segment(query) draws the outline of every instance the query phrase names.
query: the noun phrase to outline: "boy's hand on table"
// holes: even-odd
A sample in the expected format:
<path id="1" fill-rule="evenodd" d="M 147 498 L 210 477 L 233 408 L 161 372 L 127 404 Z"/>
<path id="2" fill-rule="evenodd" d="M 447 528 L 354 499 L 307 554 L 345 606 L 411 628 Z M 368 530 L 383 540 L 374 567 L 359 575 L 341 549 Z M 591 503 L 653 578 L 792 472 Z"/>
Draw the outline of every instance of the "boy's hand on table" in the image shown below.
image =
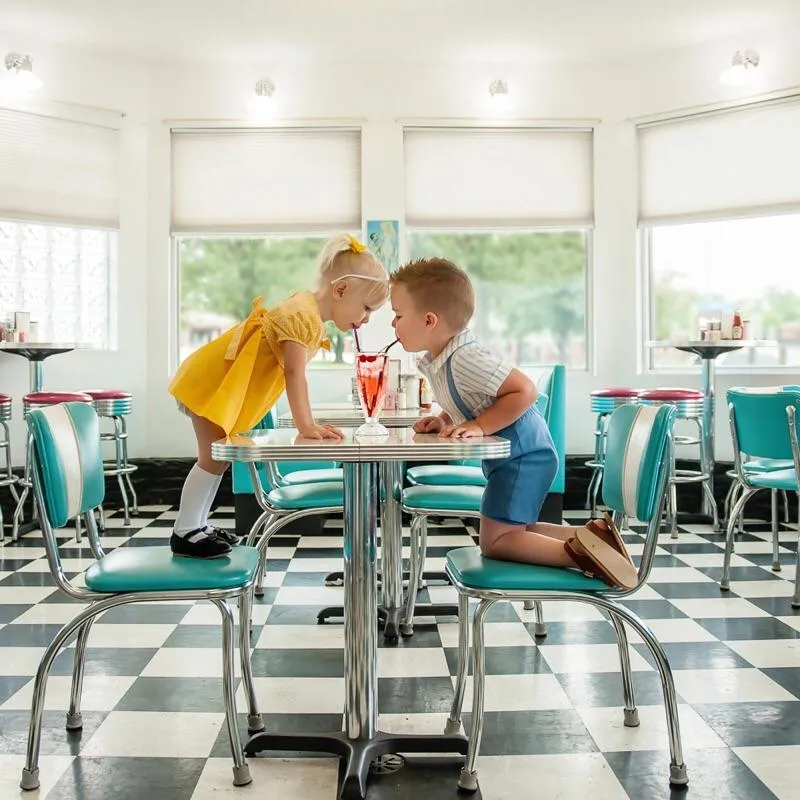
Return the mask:
<path id="1" fill-rule="evenodd" d="M 323 439 L 343 439 L 344 435 L 342 431 L 334 426 L 330 425 L 315 425 L 299 430 L 300 436 L 307 439 L 314 439 L 318 440 Z"/>
<path id="2" fill-rule="evenodd" d="M 413 430 L 418 433 L 437 433 L 442 431 L 445 427 L 444 421 L 440 416 L 430 415 L 421 418 L 414 423 Z"/>
<path id="3" fill-rule="evenodd" d="M 449 425 L 443 428 L 439 435 L 442 438 L 463 438 L 482 437 L 486 435 L 480 426 L 474 421 L 468 421 L 458 425 Z"/>

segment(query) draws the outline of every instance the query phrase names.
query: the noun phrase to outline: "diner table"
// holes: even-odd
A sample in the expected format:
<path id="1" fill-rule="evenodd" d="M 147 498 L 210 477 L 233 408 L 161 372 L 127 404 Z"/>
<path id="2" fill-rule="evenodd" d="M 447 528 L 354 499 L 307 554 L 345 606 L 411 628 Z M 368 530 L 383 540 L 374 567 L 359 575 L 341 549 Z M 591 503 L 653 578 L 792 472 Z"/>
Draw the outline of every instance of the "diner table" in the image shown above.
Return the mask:
<path id="1" fill-rule="evenodd" d="M 703 416 L 703 441 L 701 451 L 701 469 L 709 475 L 708 485 L 712 496 L 714 492 L 715 446 L 715 393 L 716 359 L 728 353 L 747 348 L 759 348 L 776 346 L 777 342 L 762 340 L 738 340 L 727 339 L 718 341 L 700 340 L 683 340 L 647 341 L 647 347 L 651 349 L 675 349 L 698 356 L 701 363 L 701 372 L 700 389 L 704 395 Z M 702 512 L 707 516 L 713 516 L 709 498 L 703 496 Z"/>
<path id="2" fill-rule="evenodd" d="M 443 439 L 434 434 L 416 434 L 406 427 L 390 429 L 386 436 L 375 438 L 358 437 L 354 429 L 346 429 L 343 440 L 303 440 L 294 429 L 259 430 L 231 436 L 212 444 L 212 457 L 218 460 L 243 462 L 252 465 L 267 461 L 294 461 L 327 460 L 342 462 L 344 481 L 344 729 L 321 733 L 301 733 L 261 732 L 251 737 L 244 749 L 249 756 L 264 750 L 332 753 L 346 760 L 340 795 L 345 800 L 364 797 L 370 763 L 381 756 L 400 753 L 465 753 L 467 742 L 462 734 L 423 735 L 390 733 L 378 730 L 377 629 L 377 525 L 378 473 L 381 464 L 409 461 L 448 461 L 452 459 L 506 458 L 511 451 L 508 440 L 493 436 L 470 439 Z"/>
<path id="3" fill-rule="evenodd" d="M 30 380 L 30 392 L 41 392 L 44 388 L 44 360 L 54 355 L 70 352 L 77 349 L 95 349 L 94 347 L 75 343 L 29 342 L 22 343 L 10 342 L 0 342 L 0 353 L 6 353 L 23 357 L 29 362 Z"/>

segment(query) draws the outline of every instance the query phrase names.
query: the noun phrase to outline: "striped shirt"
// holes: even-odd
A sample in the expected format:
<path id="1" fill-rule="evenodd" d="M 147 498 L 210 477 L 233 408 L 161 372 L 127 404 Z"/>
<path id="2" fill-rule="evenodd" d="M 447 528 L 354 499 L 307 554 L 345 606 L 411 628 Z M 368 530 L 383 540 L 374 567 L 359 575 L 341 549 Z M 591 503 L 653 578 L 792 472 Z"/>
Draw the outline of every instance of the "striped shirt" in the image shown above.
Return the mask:
<path id="1" fill-rule="evenodd" d="M 500 359 L 488 348 L 476 340 L 471 331 L 465 330 L 451 339 L 442 352 L 433 359 L 429 354 L 418 360 L 418 368 L 429 381 L 435 400 L 452 419 L 455 425 L 466 421 L 451 394 L 448 386 L 446 364 L 452 354 L 451 365 L 453 380 L 462 401 L 472 412 L 472 420 L 496 403 L 498 390 L 514 368 Z"/>

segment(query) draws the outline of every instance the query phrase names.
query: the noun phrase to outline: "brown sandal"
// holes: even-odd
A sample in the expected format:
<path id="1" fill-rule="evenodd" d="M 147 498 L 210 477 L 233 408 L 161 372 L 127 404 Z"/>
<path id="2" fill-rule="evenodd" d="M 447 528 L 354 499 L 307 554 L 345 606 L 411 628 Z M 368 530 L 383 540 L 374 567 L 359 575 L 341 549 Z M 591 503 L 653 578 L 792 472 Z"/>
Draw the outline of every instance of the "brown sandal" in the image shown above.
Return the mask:
<path id="1" fill-rule="evenodd" d="M 565 542 L 565 549 L 575 563 L 587 576 L 599 578 L 611 587 L 629 589 L 635 588 L 638 584 L 638 573 L 631 561 L 603 537 L 588 527 L 578 530 L 572 538 Z"/>
<path id="2" fill-rule="evenodd" d="M 629 562 L 634 564 L 619 531 L 611 516 L 605 511 L 603 518 L 589 521 L 585 527 L 594 533 L 601 539 L 618 552 Z"/>

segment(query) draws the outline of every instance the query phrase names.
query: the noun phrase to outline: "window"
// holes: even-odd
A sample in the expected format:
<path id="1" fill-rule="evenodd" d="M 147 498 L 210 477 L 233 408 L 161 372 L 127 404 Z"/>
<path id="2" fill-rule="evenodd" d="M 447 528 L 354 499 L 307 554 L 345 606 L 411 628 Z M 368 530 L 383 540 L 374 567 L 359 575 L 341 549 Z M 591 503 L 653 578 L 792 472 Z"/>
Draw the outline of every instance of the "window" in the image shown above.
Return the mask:
<path id="1" fill-rule="evenodd" d="M 409 251 L 412 258 L 437 255 L 449 258 L 468 272 L 476 289 L 476 312 L 471 326 L 479 338 L 510 363 L 527 364 L 560 362 L 574 368 L 584 368 L 587 362 L 586 345 L 586 284 L 588 253 L 588 230 L 566 230 L 562 231 L 469 232 L 412 231 L 409 235 Z"/>
<path id="2" fill-rule="evenodd" d="M 648 284 L 645 299 L 646 338 L 660 340 L 697 338 L 701 317 L 721 319 L 724 329 L 737 307 L 750 322 L 751 337 L 778 341 L 778 347 L 744 349 L 719 358 L 720 367 L 776 367 L 800 364 L 800 293 L 797 289 L 797 264 L 800 257 L 800 163 L 795 152 L 800 135 L 800 100 L 796 98 L 753 104 L 718 112 L 704 113 L 643 126 L 638 129 L 640 193 L 639 198 L 639 224 L 642 229 L 643 263 Z M 692 356 L 661 348 L 647 352 L 652 368 L 686 366 L 695 363 Z"/>
<path id="3" fill-rule="evenodd" d="M 777 340 L 778 347 L 746 349 L 726 355 L 720 364 L 726 366 L 781 366 L 800 363 L 800 285 L 797 280 L 797 266 L 800 262 L 800 214 L 652 227 L 647 234 L 650 270 L 650 331 L 656 340 L 696 339 L 700 317 L 730 319 L 735 309 L 740 309 L 744 318 L 750 320 L 751 338 Z M 653 349 L 651 363 L 654 368 L 684 366 L 694 363 L 693 356 L 669 349 Z"/>
<path id="4" fill-rule="evenodd" d="M 112 290 L 116 273 L 117 233 L 113 231 L 0 221 L 0 308 L 7 319 L 17 310 L 27 310 L 38 326 L 38 341 L 78 343 L 107 347 L 112 345 Z"/>
<path id="5" fill-rule="evenodd" d="M 263 294 L 265 307 L 273 306 L 296 291 L 314 288 L 317 275 L 316 261 L 325 237 L 273 237 L 241 238 L 204 236 L 200 237 L 177 237 L 180 290 L 180 314 L 179 357 L 181 361 L 205 343 L 215 338 L 248 315 L 254 298 Z M 311 363 L 312 367 L 337 367 L 353 363 L 352 335 L 339 330 L 329 322 L 328 333 L 331 351 L 321 350 Z"/>
<path id="6" fill-rule="evenodd" d="M 295 291 L 315 288 L 317 259 L 325 238 L 338 231 L 358 232 L 361 228 L 360 131 L 340 128 L 290 129 L 185 129 L 172 131 L 172 232 L 175 239 L 179 290 L 179 361 L 244 318 L 250 311 L 253 299 L 263 294 L 265 307 L 271 307 Z M 320 349 L 311 366 L 341 366 L 352 362 L 351 334 L 339 332 L 329 324 L 330 352 Z"/>
<path id="7" fill-rule="evenodd" d="M 451 259 L 469 273 L 476 288 L 476 312 L 471 326 L 479 336 L 506 359 L 516 364 L 562 362 L 573 368 L 587 367 L 587 286 L 589 245 L 593 214 L 592 131 L 583 129 L 483 128 L 408 128 L 404 133 L 406 182 L 406 216 L 410 257 L 438 255 Z"/>
<path id="8" fill-rule="evenodd" d="M 41 341 L 57 341 L 110 347 L 114 342 L 115 285 L 119 215 L 119 131 L 115 128 L 0 108 L 0 313 L 7 317 L 15 311 L 28 311 L 38 324 L 37 338 Z"/>

